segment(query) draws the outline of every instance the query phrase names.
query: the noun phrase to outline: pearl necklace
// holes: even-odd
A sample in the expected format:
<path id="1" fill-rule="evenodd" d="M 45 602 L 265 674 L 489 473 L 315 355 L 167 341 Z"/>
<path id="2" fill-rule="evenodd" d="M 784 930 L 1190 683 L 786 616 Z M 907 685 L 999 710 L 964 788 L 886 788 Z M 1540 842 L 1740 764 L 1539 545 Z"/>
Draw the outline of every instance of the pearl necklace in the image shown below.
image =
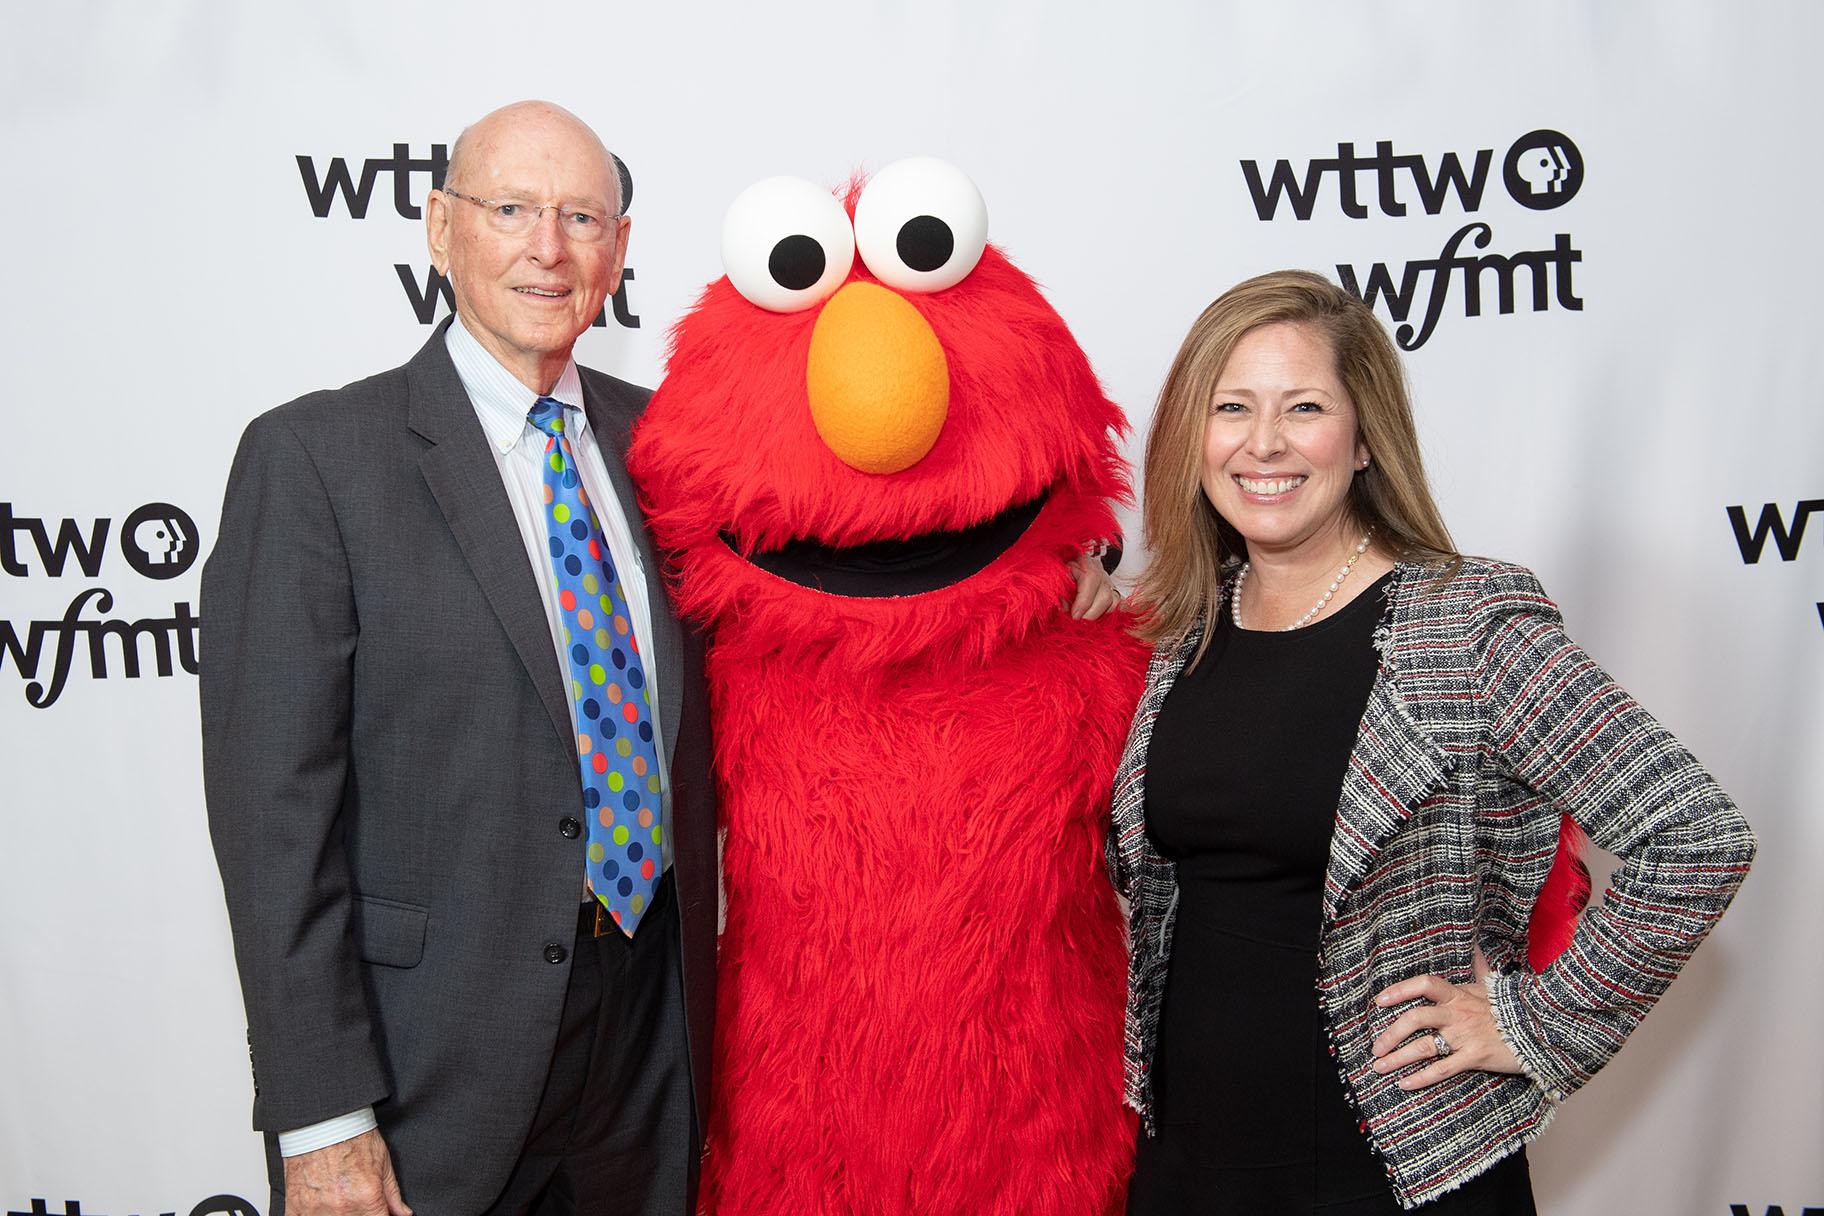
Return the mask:
<path id="1" fill-rule="evenodd" d="M 1310 610 L 1292 624 L 1284 627 L 1281 631 L 1292 631 L 1304 626 L 1324 609 L 1367 548 L 1373 531 L 1371 526 L 1357 544 L 1352 553 L 1322 596 Z M 1243 587 L 1251 569 L 1251 562 L 1244 562 L 1237 574 L 1231 593 L 1231 615 L 1234 626 L 1238 629 L 1243 628 L 1240 601 Z"/>

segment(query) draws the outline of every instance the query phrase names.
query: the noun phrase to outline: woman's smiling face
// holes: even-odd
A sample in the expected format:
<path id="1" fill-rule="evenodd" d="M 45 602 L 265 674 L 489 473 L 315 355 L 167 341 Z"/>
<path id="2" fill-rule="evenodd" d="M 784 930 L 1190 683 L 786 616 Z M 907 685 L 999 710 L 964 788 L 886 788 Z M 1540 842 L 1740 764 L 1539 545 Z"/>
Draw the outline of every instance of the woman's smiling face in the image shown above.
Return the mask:
<path id="1" fill-rule="evenodd" d="M 1304 324 L 1279 322 L 1252 329 L 1237 342 L 1218 379 L 1218 387 L 1208 407 L 1204 433 L 1202 487 L 1213 508 L 1246 539 L 1251 555 L 1269 551 L 1292 555 L 1315 539 L 1328 550 L 1348 519 L 1348 493 L 1356 471 L 1370 455 L 1359 434 L 1354 406 L 1338 377 L 1330 344 L 1318 331 Z"/>

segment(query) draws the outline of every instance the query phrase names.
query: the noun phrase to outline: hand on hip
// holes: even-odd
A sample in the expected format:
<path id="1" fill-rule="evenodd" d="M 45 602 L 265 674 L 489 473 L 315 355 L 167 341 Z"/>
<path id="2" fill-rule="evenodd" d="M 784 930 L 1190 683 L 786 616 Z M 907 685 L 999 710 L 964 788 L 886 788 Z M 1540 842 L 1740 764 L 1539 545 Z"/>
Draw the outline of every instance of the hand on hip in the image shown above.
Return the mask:
<path id="1" fill-rule="evenodd" d="M 1421 998 L 1426 1002 L 1401 1014 L 1373 1041 L 1374 1070 L 1384 1074 L 1429 1061 L 1426 1066 L 1397 1081 L 1401 1089 L 1418 1090 L 1472 1069 L 1514 1075 L 1522 1071 L 1518 1060 L 1498 1032 L 1486 990 L 1487 963 L 1478 949 L 1475 958 L 1476 979 L 1469 983 L 1456 986 L 1435 975 L 1418 976 L 1390 986 L 1377 995 L 1376 1004 L 1386 1007 Z"/>

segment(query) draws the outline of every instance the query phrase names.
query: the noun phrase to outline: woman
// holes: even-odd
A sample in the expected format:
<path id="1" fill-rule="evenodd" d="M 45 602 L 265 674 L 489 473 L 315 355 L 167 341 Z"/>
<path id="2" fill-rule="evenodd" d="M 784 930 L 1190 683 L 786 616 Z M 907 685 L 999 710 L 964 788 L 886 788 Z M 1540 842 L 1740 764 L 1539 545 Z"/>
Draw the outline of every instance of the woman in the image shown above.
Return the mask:
<path id="1" fill-rule="evenodd" d="M 1728 798 L 1683 748 L 1564 634 L 1558 611 L 1526 569 L 1457 554 L 1427 488 L 1397 355 L 1369 309 L 1317 275 L 1284 271 L 1243 282 L 1210 306 L 1193 326 L 1166 380 L 1147 445 L 1145 519 L 1154 560 L 1138 587 L 1143 632 L 1158 645 L 1116 784 L 1109 862 L 1132 907 L 1127 1097 L 1143 1118 L 1128 1212 L 1376 1212 L 1523 1213 L 1534 1210 L 1522 1146 L 1617 1049 L 1727 905 L 1752 860 L 1754 839 Z M 1537 975 L 1526 965 L 1526 923 L 1553 858 L 1562 813 L 1623 859 L 1601 906 L 1584 913 L 1567 950 Z"/>

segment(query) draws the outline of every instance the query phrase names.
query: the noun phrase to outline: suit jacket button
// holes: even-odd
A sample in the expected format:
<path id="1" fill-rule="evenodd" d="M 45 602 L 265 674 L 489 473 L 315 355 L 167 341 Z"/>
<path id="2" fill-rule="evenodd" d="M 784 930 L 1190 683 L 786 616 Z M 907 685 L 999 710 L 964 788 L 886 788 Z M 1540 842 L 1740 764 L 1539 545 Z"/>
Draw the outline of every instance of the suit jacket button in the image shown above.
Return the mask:
<path id="1" fill-rule="evenodd" d="M 544 949 L 544 957 L 547 962 L 555 965 L 563 963 L 568 958 L 568 953 L 565 947 L 556 943 L 548 943 Z"/>
<path id="2" fill-rule="evenodd" d="M 578 820 L 572 817 L 565 817 L 560 820 L 559 829 L 561 834 L 568 839 L 577 839 L 581 833 L 583 827 Z"/>

